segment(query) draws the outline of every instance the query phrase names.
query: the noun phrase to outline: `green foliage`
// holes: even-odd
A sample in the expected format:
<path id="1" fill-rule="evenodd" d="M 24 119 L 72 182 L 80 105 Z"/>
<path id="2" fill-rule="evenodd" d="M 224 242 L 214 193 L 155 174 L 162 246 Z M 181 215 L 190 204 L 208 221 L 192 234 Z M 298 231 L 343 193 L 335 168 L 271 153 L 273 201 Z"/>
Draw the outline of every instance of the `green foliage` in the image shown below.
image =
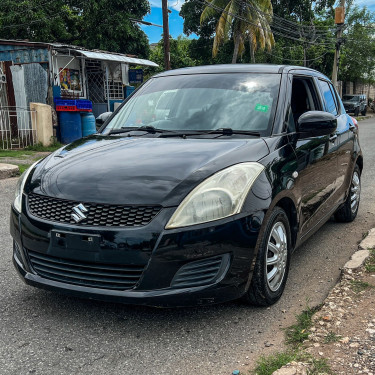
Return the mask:
<path id="1" fill-rule="evenodd" d="M 295 345 L 297 346 L 307 339 L 309 335 L 309 328 L 313 325 L 312 318 L 314 313 L 320 309 L 320 306 L 313 308 L 307 307 L 302 313 L 297 316 L 297 323 L 291 326 L 286 329 L 286 340 L 288 344 Z"/>
<path id="2" fill-rule="evenodd" d="M 290 362 L 294 361 L 298 359 L 298 354 L 296 351 L 292 351 L 286 350 L 288 351 L 280 352 L 276 353 L 269 356 L 262 356 L 257 362 L 257 364 L 253 374 L 260 375 L 272 375 L 273 372 L 279 369 Z"/>
<path id="3" fill-rule="evenodd" d="M 330 332 L 325 336 L 324 341 L 325 343 L 329 343 L 336 342 L 342 337 L 333 332 Z"/>
<path id="4" fill-rule="evenodd" d="M 33 155 L 34 153 L 33 151 L 19 150 L 6 150 L 0 149 L 0 158 L 6 157 L 7 158 L 14 158 L 23 159 L 28 157 L 28 155 Z"/>
<path id="5" fill-rule="evenodd" d="M 30 167 L 30 164 L 20 164 L 18 165 L 19 169 L 19 173 L 20 175 L 26 170 Z"/>
<path id="6" fill-rule="evenodd" d="M 237 62 L 237 57 L 242 55 L 245 49 L 245 42 L 249 43 L 252 61 L 254 61 L 254 53 L 257 49 L 270 51 L 274 44 L 274 37 L 270 28 L 270 24 L 272 20 L 272 9 L 271 0 L 252 0 L 252 5 L 244 6 L 236 0 L 208 0 L 206 5 L 201 14 L 200 21 L 201 25 L 211 21 L 219 12 L 220 16 L 216 24 L 215 35 L 213 40 L 212 55 L 216 57 L 221 46 L 226 42 L 232 38 L 234 45 L 232 63 Z"/>
<path id="7" fill-rule="evenodd" d="M 176 39 L 170 38 L 170 48 L 171 68 L 174 69 L 186 67 L 193 66 L 197 65 L 197 61 L 190 55 L 190 46 L 193 41 L 185 37 L 180 36 Z M 165 70 L 164 63 L 164 59 L 163 38 L 151 51 L 149 56 L 150 60 L 155 62 L 160 66 L 155 69 L 144 69 L 148 74 L 163 71 Z"/>
<path id="8" fill-rule="evenodd" d="M 149 51 L 148 40 L 144 32 L 136 25 L 130 21 L 129 17 L 141 19 L 150 11 L 149 2 L 145 0 L 92 0 L 88 1 L 78 0 L 56 0 L 52 1 L 40 0 L 1 0 L 0 5 L 0 38 L 11 39 L 27 39 L 31 41 L 50 42 L 60 42 L 78 45 L 88 48 L 93 48 L 138 55 L 142 57 L 147 57 Z"/>
<path id="9" fill-rule="evenodd" d="M 314 37 L 314 33 L 325 31 L 325 38 L 335 38 L 332 29 L 334 25 L 333 10 L 334 0 L 271 0 L 274 15 L 286 18 L 291 21 L 307 25 L 303 30 L 306 38 L 315 40 L 315 44 L 304 43 L 303 38 L 297 41 L 275 34 L 275 44 L 270 52 L 258 49 L 253 57 L 249 42 L 245 43 L 243 54 L 239 57 L 238 62 L 245 63 L 253 62 L 260 63 L 266 63 L 300 65 L 304 65 L 320 71 L 329 76 L 332 72 L 334 45 L 328 46 L 321 44 L 321 37 Z M 186 0 L 179 14 L 184 18 L 184 32 L 189 35 L 193 33 L 197 34 L 199 38 L 190 44 L 190 55 L 201 65 L 217 63 L 229 63 L 233 54 L 234 46 L 233 35 L 228 35 L 229 40 L 222 45 L 216 58 L 212 59 L 212 49 L 215 33 L 215 28 L 220 16 L 220 12 L 212 13 L 213 17 L 201 24 L 199 18 L 205 6 L 198 0 Z"/>
<path id="10" fill-rule="evenodd" d="M 371 249 L 370 252 L 370 256 L 367 260 L 365 266 L 366 271 L 369 272 L 375 272 L 375 249 Z"/>
<path id="11" fill-rule="evenodd" d="M 359 293 L 369 288 L 373 288 L 374 287 L 370 284 L 369 283 L 358 280 L 351 280 L 350 282 L 351 286 L 351 290 L 352 289 L 354 293 Z"/>
<path id="12" fill-rule="evenodd" d="M 343 44 L 340 61 L 339 79 L 352 82 L 359 81 L 371 84 L 375 82 L 375 60 L 373 57 L 375 54 L 375 28 L 362 26 L 367 25 L 372 25 L 375 21 L 375 13 L 370 11 L 366 8 L 353 7 L 348 13 L 346 23 L 350 25 L 348 29 L 344 34 L 345 43 Z"/>
<path id="13" fill-rule="evenodd" d="M 55 151 L 63 146 L 61 143 L 60 143 L 55 139 L 53 139 L 51 145 L 47 146 L 45 146 L 41 143 L 38 143 L 32 146 L 29 146 L 24 149 L 28 151 L 41 152 L 51 152 Z"/>

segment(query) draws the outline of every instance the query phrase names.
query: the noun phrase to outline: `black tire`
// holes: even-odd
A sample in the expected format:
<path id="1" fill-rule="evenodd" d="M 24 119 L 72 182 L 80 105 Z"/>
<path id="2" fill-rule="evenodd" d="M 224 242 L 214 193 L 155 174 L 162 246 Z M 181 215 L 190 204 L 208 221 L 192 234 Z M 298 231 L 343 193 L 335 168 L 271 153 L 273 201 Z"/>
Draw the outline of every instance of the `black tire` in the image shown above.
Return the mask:
<path id="1" fill-rule="evenodd" d="M 365 109 L 361 112 L 362 116 L 366 116 L 367 111 L 367 107 L 365 107 Z"/>
<path id="2" fill-rule="evenodd" d="M 357 164 L 354 169 L 352 177 L 348 196 L 344 204 L 341 208 L 336 211 L 335 216 L 336 221 L 341 222 L 352 222 L 356 218 L 358 211 L 360 199 L 361 187 L 361 182 L 360 180 L 361 176 L 360 169 Z M 355 180 L 355 176 L 359 177 L 358 178 L 357 192 L 356 203 L 354 208 L 352 207 L 353 197 L 355 192 L 354 190 L 356 186 Z"/>
<path id="3" fill-rule="evenodd" d="M 273 304 L 279 300 L 284 290 L 288 275 L 290 262 L 291 248 L 291 234 L 289 220 L 284 210 L 275 206 L 266 224 L 262 239 L 259 243 L 259 247 L 253 275 L 249 289 L 242 299 L 247 303 L 258 306 L 268 306 Z M 273 245 L 273 236 L 272 232 L 276 228 L 277 233 L 284 233 L 286 237 L 283 242 L 287 245 L 283 247 L 281 252 L 279 266 L 281 270 L 271 281 L 268 280 L 267 273 L 271 273 L 276 268 L 276 265 L 267 266 L 267 259 L 270 262 L 275 254 L 269 248 L 271 240 Z M 275 278 L 276 285 L 271 285 Z M 286 232 L 282 232 L 284 228 Z"/>
<path id="4" fill-rule="evenodd" d="M 358 116 L 359 114 L 359 107 L 357 107 L 354 111 L 354 116 Z"/>

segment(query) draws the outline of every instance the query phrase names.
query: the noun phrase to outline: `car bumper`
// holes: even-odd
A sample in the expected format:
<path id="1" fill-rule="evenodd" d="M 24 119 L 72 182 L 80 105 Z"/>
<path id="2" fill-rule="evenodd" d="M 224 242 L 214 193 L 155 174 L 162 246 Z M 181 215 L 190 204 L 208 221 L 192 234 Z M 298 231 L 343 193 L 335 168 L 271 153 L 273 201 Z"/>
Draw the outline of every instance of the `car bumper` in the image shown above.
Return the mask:
<path id="1" fill-rule="evenodd" d="M 11 231 L 14 241 L 13 263 L 20 276 L 26 284 L 79 297 L 132 304 L 167 307 L 213 304 L 235 299 L 241 297 L 247 290 L 251 279 L 252 265 L 255 254 L 256 243 L 263 216 L 261 211 L 249 216 L 224 220 L 209 224 L 174 230 L 162 230 L 166 217 L 170 217 L 171 212 L 166 212 L 148 225 L 141 228 L 124 228 L 115 230 L 106 228 L 84 228 L 44 222 L 25 214 L 20 215 L 12 208 L 11 217 Z M 88 262 L 92 264 L 120 266 L 126 263 L 143 267 L 142 275 L 132 288 L 121 290 L 114 290 L 109 283 L 108 288 L 100 286 L 82 285 L 60 276 L 63 271 L 58 267 L 59 279 L 37 270 L 32 260 L 34 255 L 42 257 L 42 266 L 45 259 L 68 261 L 68 263 Z M 102 236 L 100 248 L 93 250 L 83 249 L 55 248 L 52 238 L 54 231 Z M 194 279 L 180 280 L 178 275 L 186 275 L 186 270 L 193 265 L 198 264 L 193 273 L 203 269 L 206 261 L 215 260 L 221 258 L 220 269 L 212 280 L 201 284 Z"/>

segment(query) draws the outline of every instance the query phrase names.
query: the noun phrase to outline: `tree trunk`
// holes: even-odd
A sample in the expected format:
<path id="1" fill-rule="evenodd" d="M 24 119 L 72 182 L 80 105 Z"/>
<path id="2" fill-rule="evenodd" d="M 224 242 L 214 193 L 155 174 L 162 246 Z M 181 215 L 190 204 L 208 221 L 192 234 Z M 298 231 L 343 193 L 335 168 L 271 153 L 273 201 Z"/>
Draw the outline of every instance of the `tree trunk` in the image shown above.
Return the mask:
<path id="1" fill-rule="evenodd" d="M 237 61 L 238 54 L 239 48 L 240 39 L 237 35 L 237 37 L 235 37 L 234 44 L 235 42 L 233 56 L 232 60 L 232 64 L 235 64 Z"/>
<path id="2" fill-rule="evenodd" d="M 250 52 L 251 63 L 255 64 L 255 52 L 252 46 L 251 42 L 249 42 Z"/>

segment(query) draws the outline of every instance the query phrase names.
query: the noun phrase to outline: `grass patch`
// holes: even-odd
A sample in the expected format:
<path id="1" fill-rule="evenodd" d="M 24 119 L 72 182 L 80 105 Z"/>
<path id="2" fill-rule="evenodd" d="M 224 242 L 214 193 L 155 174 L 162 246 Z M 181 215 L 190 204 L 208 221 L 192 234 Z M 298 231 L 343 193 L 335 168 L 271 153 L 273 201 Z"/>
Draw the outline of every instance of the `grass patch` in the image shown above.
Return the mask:
<path id="1" fill-rule="evenodd" d="M 0 157 L 12 157 L 21 159 L 26 158 L 27 158 L 28 155 L 32 155 L 36 152 L 28 150 L 27 150 L 0 150 Z"/>
<path id="2" fill-rule="evenodd" d="M 18 165 L 19 169 L 21 175 L 26 169 L 30 167 L 30 164 L 20 164 Z"/>
<path id="3" fill-rule="evenodd" d="M 253 375 L 270 375 L 274 372 L 292 361 L 305 363 L 309 365 L 309 369 L 307 371 L 308 375 L 330 374 L 334 375 L 328 364 L 326 358 L 321 358 L 317 359 L 306 353 L 302 353 L 298 350 L 285 350 L 287 351 L 280 352 L 270 355 L 266 357 L 264 356 L 260 358 L 257 362 L 256 367 L 251 373 Z"/>
<path id="4" fill-rule="evenodd" d="M 371 273 L 375 272 L 375 249 L 370 249 L 370 256 L 367 260 L 365 266 L 366 271 Z"/>
<path id="5" fill-rule="evenodd" d="M 307 307 L 301 314 L 297 315 L 297 323 L 291 326 L 286 329 L 286 342 L 291 345 L 295 346 L 300 344 L 309 337 L 309 328 L 313 325 L 312 318 L 315 312 L 319 310 L 322 306 L 318 306 L 313 308 Z"/>
<path id="6" fill-rule="evenodd" d="M 0 149 L 0 157 L 16 158 L 21 159 L 27 158 L 28 156 L 33 155 L 38 152 L 52 152 L 62 147 L 63 145 L 57 141 L 53 141 L 53 143 L 49 146 L 44 146 L 40 143 L 38 143 L 32 146 L 29 146 L 22 150 L 4 150 Z"/>
<path id="7" fill-rule="evenodd" d="M 38 143 L 32 146 L 28 146 L 25 150 L 29 151 L 40 152 L 51 152 L 55 151 L 63 146 L 63 145 L 55 140 L 53 140 L 52 144 L 49 146 L 44 146 L 40 143 Z"/>
<path id="8" fill-rule="evenodd" d="M 363 240 L 368 236 L 369 232 L 367 231 L 368 232 L 363 232 L 362 235 L 362 240 Z"/>
<path id="9" fill-rule="evenodd" d="M 308 370 L 308 375 L 330 374 L 334 375 L 333 374 L 333 373 L 327 362 L 328 361 L 324 358 L 319 359 L 311 358 L 311 367 L 309 371 Z"/>
<path id="10" fill-rule="evenodd" d="M 352 289 L 354 293 L 359 293 L 371 287 L 373 287 L 372 285 L 366 282 L 365 282 L 358 280 L 351 280 L 350 282 L 351 286 L 351 290 Z"/>
<path id="11" fill-rule="evenodd" d="M 290 362 L 298 360 L 299 354 L 295 351 L 283 351 L 285 352 L 280 352 L 267 356 L 268 357 L 263 356 L 257 361 L 257 365 L 252 374 L 263 375 L 271 375 L 275 371 L 279 369 L 283 366 Z"/>
<path id="12" fill-rule="evenodd" d="M 329 332 L 325 337 L 324 339 L 324 343 L 331 343 L 336 342 L 342 337 L 333 332 Z"/>

